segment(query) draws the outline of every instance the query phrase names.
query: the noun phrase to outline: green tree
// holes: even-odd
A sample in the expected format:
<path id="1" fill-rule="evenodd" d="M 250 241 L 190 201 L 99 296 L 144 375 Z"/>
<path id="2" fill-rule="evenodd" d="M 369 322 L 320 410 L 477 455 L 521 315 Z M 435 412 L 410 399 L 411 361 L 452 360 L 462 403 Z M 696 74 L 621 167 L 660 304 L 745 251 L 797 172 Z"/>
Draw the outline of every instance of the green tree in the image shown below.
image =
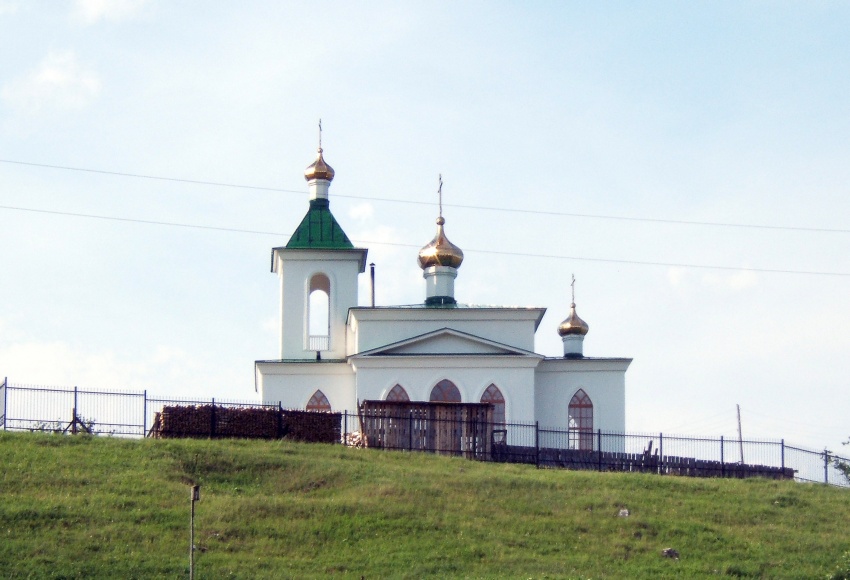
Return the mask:
<path id="1" fill-rule="evenodd" d="M 842 458 L 834 457 L 834 464 L 835 468 L 841 472 L 849 484 L 850 482 L 850 462 L 840 459 Z M 850 445 L 850 439 L 847 441 L 843 442 L 842 445 Z"/>

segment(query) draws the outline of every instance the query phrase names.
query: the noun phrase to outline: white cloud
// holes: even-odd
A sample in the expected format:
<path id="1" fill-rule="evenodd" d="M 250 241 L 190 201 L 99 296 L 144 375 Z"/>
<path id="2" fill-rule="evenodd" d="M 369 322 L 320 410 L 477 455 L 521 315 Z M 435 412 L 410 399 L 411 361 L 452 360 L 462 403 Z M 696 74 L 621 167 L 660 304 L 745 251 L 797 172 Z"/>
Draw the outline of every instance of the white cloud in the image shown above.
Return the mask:
<path id="1" fill-rule="evenodd" d="M 129 358 L 110 349 L 90 350 L 61 341 L 28 341 L 0 346 L 0 375 L 8 376 L 10 383 L 20 384 L 24 383 L 60 387 L 77 386 L 96 389 L 147 390 L 154 394 L 168 396 L 177 394 L 197 397 L 222 396 L 230 398 L 234 396 L 233 385 L 244 385 L 250 380 L 241 369 L 226 373 L 213 371 L 209 360 L 204 360 L 179 348 L 162 345 L 155 346 L 148 353 L 135 353 Z"/>
<path id="2" fill-rule="evenodd" d="M 720 274 L 716 273 L 706 274 L 703 277 L 703 282 L 712 287 L 733 292 L 747 289 L 755 286 L 758 282 L 758 276 L 752 271 L 742 270 L 731 274 Z"/>
<path id="3" fill-rule="evenodd" d="M 62 341 L 50 342 L 25 342 L 9 345 L 0 350 L 0 358 L 5 374 L 9 376 L 11 382 L 24 382 L 55 386 L 71 386 L 75 384 L 102 387 L 106 386 L 115 387 L 134 386 L 135 378 L 144 365 L 140 362 L 129 364 L 117 364 L 114 353 L 107 351 L 93 353 L 79 351 Z"/>
<path id="4" fill-rule="evenodd" d="M 743 270 L 728 273 L 715 271 L 694 275 L 685 268 L 672 267 L 667 269 L 667 282 L 674 288 L 682 290 L 692 289 L 691 285 L 695 281 L 702 286 L 725 292 L 737 292 L 748 289 L 758 284 L 759 279 L 755 272 Z"/>
<path id="5" fill-rule="evenodd" d="M 368 219 L 372 217 L 374 213 L 374 206 L 368 202 L 365 202 L 352 206 L 349 211 L 349 216 L 357 220 L 364 220 Z"/>
<path id="6" fill-rule="evenodd" d="M 262 323 L 261 326 L 262 330 L 266 331 L 270 334 L 275 335 L 279 330 L 279 322 L 278 315 L 268 316 Z"/>
<path id="7" fill-rule="evenodd" d="M 127 20 L 137 16 L 148 0 L 76 0 L 74 10 L 74 18 L 88 25 L 93 24 L 101 20 L 118 21 Z"/>
<path id="8" fill-rule="evenodd" d="M 685 269 L 678 267 L 669 267 L 667 273 L 667 279 L 671 286 L 675 287 L 679 287 L 684 283 L 685 279 L 686 273 Z"/>
<path id="9" fill-rule="evenodd" d="M 7 83 L 0 92 L 0 98 L 11 106 L 30 113 L 35 113 L 46 108 L 67 109 L 81 109 L 99 95 L 101 84 L 98 76 L 93 72 L 82 69 L 77 61 L 76 55 L 71 51 L 49 53 L 33 72 L 23 77 Z"/>
<path id="10" fill-rule="evenodd" d="M 357 247 L 369 247 L 368 261 L 376 263 L 376 304 L 409 304 L 421 295 L 421 271 L 416 264 L 417 249 L 399 245 L 402 241 L 399 232 L 394 227 L 379 226 L 354 233 L 352 240 Z M 370 276 L 361 276 L 359 289 L 361 297 L 370 297 Z M 367 303 L 362 298 L 360 303 Z"/>
<path id="11" fill-rule="evenodd" d="M 12 14 L 16 13 L 19 7 L 17 3 L 13 2 L 0 0 L 0 17 L 8 14 Z"/>

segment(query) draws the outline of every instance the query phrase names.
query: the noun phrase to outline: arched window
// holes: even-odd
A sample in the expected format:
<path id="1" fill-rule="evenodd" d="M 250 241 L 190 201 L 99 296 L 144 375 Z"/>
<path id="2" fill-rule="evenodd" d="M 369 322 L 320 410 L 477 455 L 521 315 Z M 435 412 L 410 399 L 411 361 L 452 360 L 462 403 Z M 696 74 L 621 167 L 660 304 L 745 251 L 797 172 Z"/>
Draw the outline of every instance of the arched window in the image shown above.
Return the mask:
<path id="1" fill-rule="evenodd" d="M 568 412 L 569 416 L 569 444 L 571 449 L 589 451 L 593 451 L 593 405 L 590 399 L 583 389 L 579 389 L 572 398 L 569 404 Z"/>
<path id="2" fill-rule="evenodd" d="M 317 390 L 310 399 L 307 404 L 306 409 L 309 411 L 320 411 L 331 412 L 331 406 L 326 396 L 322 392 L 321 390 Z"/>
<path id="3" fill-rule="evenodd" d="M 308 327 L 308 350 L 322 351 L 329 350 L 330 318 L 330 280 L 325 274 L 316 274 L 310 280 L 307 329 Z"/>
<path id="4" fill-rule="evenodd" d="M 461 396 L 459 391 L 452 381 L 445 379 L 437 383 L 432 390 L 430 396 L 430 402 L 461 402 Z"/>
<path id="5" fill-rule="evenodd" d="M 410 401 L 409 397 L 405 389 L 401 385 L 397 384 L 389 391 L 386 397 L 385 401 L 405 402 Z"/>
<path id="6" fill-rule="evenodd" d="M 500 390 L 495 384 L 490 384 L 481 397 L 481 403 L 489 403 L 494 406 L 493 419 L 493 423 L 496 425 L 505 425 L 505 400 Z"/>

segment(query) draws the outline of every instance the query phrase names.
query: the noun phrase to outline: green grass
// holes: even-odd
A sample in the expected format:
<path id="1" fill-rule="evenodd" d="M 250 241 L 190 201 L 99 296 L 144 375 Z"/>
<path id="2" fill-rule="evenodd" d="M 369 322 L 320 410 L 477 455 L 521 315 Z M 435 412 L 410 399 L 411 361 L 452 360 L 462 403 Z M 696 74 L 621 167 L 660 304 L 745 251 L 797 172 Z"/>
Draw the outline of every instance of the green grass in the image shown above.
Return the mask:
<path id="1" fill-rule="evenodd" d="M 197 578 L 405 577 L 616 578 L 699 577 L 713 575 L 751 577 L 827 578 L 850 547 L 850 492 L 837 488 L 753 479 L 740 481 L 538 470 L 528 466 L 480 463 L 424 454 L 391 453 L 334 446 L 235 440 L 127 440 L 74 436 L 0 433 L 0 578 L 186 578 L 188 566 L 189 483 L 200 483 L 202 500 L 196 505 Z M 678 549 L 680 560 L 661 557 L 662 548 Z M 617 517 L 621 507 L 630 509 L 630 517 Z"/>

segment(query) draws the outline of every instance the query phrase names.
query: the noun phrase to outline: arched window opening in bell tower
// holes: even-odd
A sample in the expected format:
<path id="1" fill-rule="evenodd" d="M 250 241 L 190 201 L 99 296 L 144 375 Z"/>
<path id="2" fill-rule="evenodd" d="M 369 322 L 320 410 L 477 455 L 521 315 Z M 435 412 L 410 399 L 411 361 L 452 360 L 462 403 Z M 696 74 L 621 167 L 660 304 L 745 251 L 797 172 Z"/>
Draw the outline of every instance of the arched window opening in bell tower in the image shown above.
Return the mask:
<path id="1" fill-rule="evenodd" d="M 330 280 L 325 274 L 316 274 L 310 280 L 307 329 L 308 327 L 308 339 L 307 350 L 324 351 L 330 349 Z"/>
<path id="2" fill-rule="evenodd" d="M 572 398 L 569 404 L 568 410 L 569 420 L 569 447 L 576 450 L 589 451 L 593 451 L 593 405 L 591 400 L 583 389 L 579 389 Z"/>

